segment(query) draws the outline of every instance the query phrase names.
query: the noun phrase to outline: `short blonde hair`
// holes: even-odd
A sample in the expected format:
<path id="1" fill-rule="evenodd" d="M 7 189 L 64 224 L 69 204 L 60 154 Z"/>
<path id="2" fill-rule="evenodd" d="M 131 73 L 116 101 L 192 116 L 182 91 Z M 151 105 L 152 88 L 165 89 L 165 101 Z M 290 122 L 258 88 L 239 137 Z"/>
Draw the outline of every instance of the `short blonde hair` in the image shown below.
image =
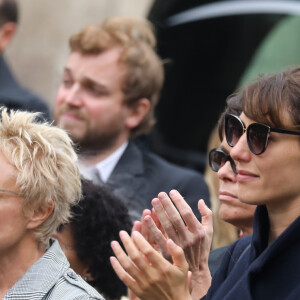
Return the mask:
<path id="1" fill-rule="evenodd" d="M 47 123 L 38 123 L 37 120 L 39 113 L 33 113 L 17 111 L 10 111 L 9 114 L 5 108 L 0 108 L 1 119 L 0 124 L 0 150 L 11 164 L 16 168 L 17 172 L 16 186 L 17 190 L 24 199 L 23 205 L 24 213 L 31 209 L 37 209 L 48 205 L 49 200 L 53 200 L 55 205 L 53 212 L 44 223 L 40 225 L 36 231 L 36 238 L 38 243 L 45 248 L 49 247 L 49 239 L 58 226 L 62 223 L 66 223 L 70 215 L 70 205 L 74 204 L 81 198 L 81 186 L 80 175 L 76 164 L 77 156 L 72 146 L 72 142 L 66 132 Z"/>
<path id="2" fill-rule="evenodd" d="M 78 52 L 84 54 L 96 55 L 114 48 L 121 48 L 120 62 L 126 66 L 126 72 L 123 83 L 124 103 L 129 106 L 134 105 L 140 98 L 148 98 L 151 104 L 150 110 L 139 125 L 131 131 L 131 137 L 136 136 L 140 134 L 147 133 L 153 126 L 155 122 L 154 115 L 154 109 L 157 104 L 160 92 L 163 84 L 164 76 L 162 62 L 155 51 L 156 41 L 153 31 L 152 26 L 148 21 L 132 17 L 122 16 L 109 18 L 99 24 L 87 26 L 77 33 L 71 36 L 70 41 L 70 47 L 72 52 Z"/>

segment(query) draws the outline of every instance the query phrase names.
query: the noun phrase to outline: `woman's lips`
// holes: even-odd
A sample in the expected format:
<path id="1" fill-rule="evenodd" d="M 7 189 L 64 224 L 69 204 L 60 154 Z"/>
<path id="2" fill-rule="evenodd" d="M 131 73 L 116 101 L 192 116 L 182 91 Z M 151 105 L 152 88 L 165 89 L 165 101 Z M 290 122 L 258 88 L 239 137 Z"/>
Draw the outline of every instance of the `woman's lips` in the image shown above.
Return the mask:
<path id="1" fill-rule="evenodd" d="M 224 191 L 220 191 L 219 194 L 219 200 L 222 201 L 234 201 L 238 200 L 237 195 L 235 195 L 231 193 Z"/>
<path id="2" fill-rule="evenodd" d="M 251 172 L 246 170 L 242 170 L 238 169 L 237 171 L 238 173 L 236 178 L 238 182 L 244 182 L 253 180 L 258 178 L 259 176 Z"/>

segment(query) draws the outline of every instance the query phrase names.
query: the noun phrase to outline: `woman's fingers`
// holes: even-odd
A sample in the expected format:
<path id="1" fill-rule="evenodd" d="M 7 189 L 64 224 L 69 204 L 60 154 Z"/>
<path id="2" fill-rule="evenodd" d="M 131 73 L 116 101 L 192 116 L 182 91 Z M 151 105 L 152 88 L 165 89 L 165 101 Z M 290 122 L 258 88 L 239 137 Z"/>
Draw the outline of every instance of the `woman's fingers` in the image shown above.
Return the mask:
<path id="1" fill-rule="evenodd" d="M 122 277 L 122 280 L 120 277 L 121 281 L 126 280 L 126 286 L 127 284 L 128 279 L 129 280 L 127 275 L 131 275 L 129 277 L 132 279 L 137 280 L 135 279 L 140 277 L 140 272 L 133 262 L 127 255 L 122 248 L 118 242 L 114 241 L 111 242 L 111 247 L 118 261 L 118 263 L 116 263 L 114 259 L 110 262 L 114 263 L 113 267 L 118 275 Z"/>
<path id="2" fill-rule="evenodd" d="M 111 264 L 115 272 L 119 278 L 126 286 L 130 288 L 130 289 L 135 288 L 135 280 L 127 273 L 119 262 L 117 258 L 112 256 L 110 259 Z"/>
<path id="3" fill-rule="evenodd" d="M 146 226 L 147 226 L 150 233 L 155 241 L 156 245 L 158 246 L 161 253 L 166 259 L 170 261 L 171 257 L 168 250 L 166 242 L 167 240 L 166 238 L 158 228 L 153 220 L 150 216 L 146 216 L 144 219 L 144 222 Z"/>
<path id="4" fill-rule="evenodd" d="M 180 236 L 181 235 L 184 235 L 185 231 L 185 225 L 179 213 L 169 197 L 165 192 L 161 192 L 158 196 L 158 200 L 160 201 L 160 205 L 165 213 L 166 217 L 163 219 L 161 218 L 161 214 L 159 214 L 156 207 L 154 205 L 154 208 L 163 227 L 168 236 L 172 239 L 177 243 L 178 241 L 178 232 Z"/>
<path id="5" fill-rule="evenodd" d="M 144 238 L 139 232 L 134 232 L 132 235 L 134 242 L 138 248 L 141 253 L 143 253 L 143 254 L 154 268 L 159 270 L 165 264 L 169 264 L 169 262 L 164 259 L 158 252 L 154 250 L 151 246 Z M 142 267 L 141 270 L 147 272 L 148 272 L 149 268 L 146 268 Z"/>
<path id="6" fill-rule="evenodd" d="M 198 203 L 198 207 L 199 211 L 202 216 L 202 226 L 205 227 L 205 230 L 212 235 L 213 233 L 213 216 L 212 212 L 206 205 L 203 199 L 200 199 Z"/>
<path id="7" fill-rule="evenodd" d="M 191 208 L 181 195 L 177 190 L 171 190 L 169 194 L 184 221 L 188 227 L 190 231 L 194 232 L 201 228 L 201 224 L 197 218 L 194 214 Z M 179 229 L 176 226 L 176 230 L 180 232 L 179 230 L 185 230 L 185 226 L 181 220 Z"/>
<path id="8" fill-rule="evenodd" d="M 158 219 L 160 219 L 159 220 L 167 235 L 172 238 L 176 241 L 176 237 L 177 235 L 176 231 L 173 226 L 172 223 L 167 215 L 165 210 L 160 200 L 161 199 L 155 198 L 152 200 L 152 204 Z M 161 192 L 159 195 L 162 194 Z"/>
<path id="9" fill-rule="evenodd" d="M 118 255 L 117 257 L 122 265 L 125 269 L 125 270 L 130 272 L 128 273 L 134 277 L 134 279 L 138 280 L 138 276 L 141 274 L 137 270 L 142 270 L 143 271 L 147 269 L 148 265 L 148 263 L 143 256 L 130 237 L 126 231 L 120 231 L 119 235 L 125 249 L 127 253 L 127 256 L 124 252 L 119 251 L 123 260 L 121 260 L 125 263 L 123 264 L 120 260 Z M 153 249 L 148 242 L 147 243 L 144 237 L 143 238 L 148 245 Z M 133 236 L 136 232 L 136 231 L 132 233 Z M 125 255 L 127 259 L 123 256 Z M 138 234 L 142 236 L 140 233 Z M 132 265 L 134 265 L 134 269 Z"/>
<path id="10" fill-rule="evenodd" d="M 142 225 L 141 227 L 141 231 L 139 231 L 146 239 L 147 240 L 149 241 L 150 235 L 149 237 L 149 232 L 147 226 L 145 226 L 144 221 L 143 222 L 145 216 L 150 215 L 151 217 L 151 211 L 149 209 L 145 209 L 143 212 L 141 220 Z"/>
<path id="11" fill-rule="evenodd" d="M 128 289 L 128 294 L 129 300 L 141 300 L 141 298 L 140 298 L 134 294 L 132 290 L 130 289 Z M 123 297 L 122 298 L 123 300 Z"/>
<path id="12" fill-rule="evenodd" d="M 177 246 L 170 238 L 167 242 L 167 244 L 168 248 L 173 260 L 173 264 L 185 273 L 189 272 L 188 271 L 188 266 L 189 268 L 187 261 L 186 261 L 184 253 L 181 247 Z"/>
<path id="13" fill-rule="evenodd" d="M 141 231 L 142 227 L 142 223 L 139 221 L 135 221 L 132 228 L 131 232 L 136 231 L 142 232 Z"/>
<path id="14" fill-rule="evenodd" d="M 130 300 L 141 300 L 140 298 L 136 296 L 136 294 L 140 294 L 142 291 L 139 283 L 130 276 L 124 269 L 120 263 L 117 258 L 112 256 L 110 259 L 111 264 L 115 272 L 121 281 L 127 286 L 129 290 Z"/>
<path id="15" fill-rule="evenodd" d="M 157 227 L 161 230 L 162 226 L 160 222 L 154 209 L 155 208 L 152 208 L 151 215 L 151 217 L 155 223 Z"/>
<path id="16" fill-rule="evenodd" d="M 139 232 L 134 231 L 131 238 L 126 232 L 120 232 L 120 236 L 128 255 L 123 250 L 118 242 L 112 242 L 112 247 L 116 257 L 111 257 L 110 260 L 115 271 L 121 280 L 137 295 L 142 299 L 192 299 L 188 290 L 188 265 L 184 256 L 183 250 L 171 240 L 167 240 L 167 246 L 173 258 L 173 265 L 164 259 L 158 252 L 154 250 L 144 237 Z"/>

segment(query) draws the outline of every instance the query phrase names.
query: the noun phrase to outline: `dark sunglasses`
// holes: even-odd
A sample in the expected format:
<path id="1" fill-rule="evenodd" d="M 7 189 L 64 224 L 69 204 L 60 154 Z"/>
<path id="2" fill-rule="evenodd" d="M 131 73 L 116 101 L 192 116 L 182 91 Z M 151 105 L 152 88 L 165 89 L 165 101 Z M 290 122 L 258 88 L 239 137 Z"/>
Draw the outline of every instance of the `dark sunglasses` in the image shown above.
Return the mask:
<path id="1" fill-rule="evenodd" d="M 224 166 L 227 161 L 229 161 L 233 170 L 237 175 L 236 166 L 233 160 L 230 155 L 225 152 L 220 148 L 215 148 L 209 151 L 209 165 L 212 170 L 216 172 L 218 172 L 220 168 Z"/>
<path id="2" fill-rule="evenodd" d="M 247 134 L 247 140 L 248 146 L 252 153 L 256 155 L 260 155 L 266 150 L 270 133 L 271 132 L 275 132 L 285 134 L 300 135 L 300 132 L 287 130 L 285 129 L 273 128 L 267 125 L 260 123 L 254 123 L 250 124 L 247 129 L 243 122 L 239 117 L 229 114 L 225 114 L 225 134 L 227 142 L 229 146 L 234 147 L 238 142 L 241 136 L 246 132 Z"/>

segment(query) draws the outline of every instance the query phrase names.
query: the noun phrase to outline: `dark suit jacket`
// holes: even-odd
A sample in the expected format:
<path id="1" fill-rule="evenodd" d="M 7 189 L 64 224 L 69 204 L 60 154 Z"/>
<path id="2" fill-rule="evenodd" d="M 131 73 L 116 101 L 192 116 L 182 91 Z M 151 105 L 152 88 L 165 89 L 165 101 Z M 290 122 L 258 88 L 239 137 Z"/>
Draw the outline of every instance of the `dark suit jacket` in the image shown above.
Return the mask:
<path id="1" fill-rule="evenodd" d="M 116 193 L 126 202 L 132 220 L 139 220 L 144 209 L 148 208 L 152 208 L 151 204 L 151 200 L 158 195 L 159 192 L 164 191 L 168 193 L 171 189 L 177 189 L 182 195 L 192 208 L 197 217 L 200 218 L 200 214 L 197 208 L 197 204 L 199 199 L 203 198 L 208 206 L 210 206 L 208 189 L 203 177 L 200 173 L 174 165 L 164 160 L 156 155 L 145 150 L 130 142 L 106 184 L 113 188 Z"/>
<path id="2" fill-rule="evenodd" d="M 0 55 L 0 105 L 4 105 L 9 109 L 20 110 L 24 110 L 34 112 L 43 112 L 43 117 L 47 120 L 51 120 L 50 112 L 46 104 L 42 100 L 32 93 L 23 87 L 16 81 L 2 55 Z"/>

